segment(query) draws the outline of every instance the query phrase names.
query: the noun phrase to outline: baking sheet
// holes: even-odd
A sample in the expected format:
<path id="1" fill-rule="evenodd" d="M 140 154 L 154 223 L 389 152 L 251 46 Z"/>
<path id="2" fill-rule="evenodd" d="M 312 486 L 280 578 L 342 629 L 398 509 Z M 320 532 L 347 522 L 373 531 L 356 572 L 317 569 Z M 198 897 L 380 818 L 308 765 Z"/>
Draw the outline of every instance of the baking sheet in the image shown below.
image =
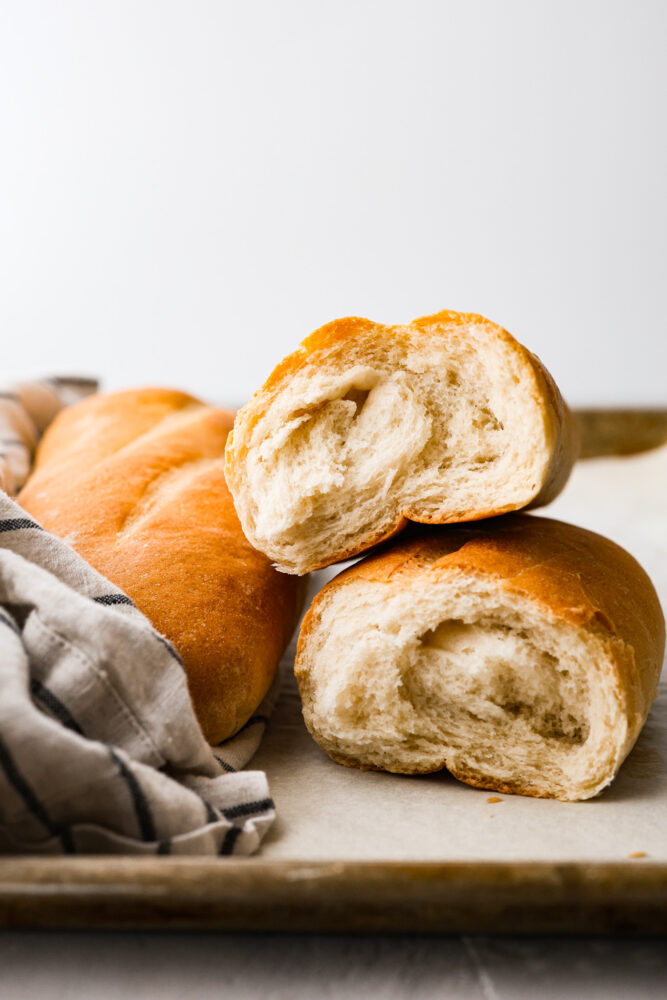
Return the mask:
<path id="1" fill-rule="evenodd" d="M 597 799 L 572 804 L 503 794 L 501 803 L 488 804 L 491 792 L 469 788 L 445 773 L 416 777 L 357 771 L 334 764 L 315 744 L 304 727 L 289 656 L 283 666 L 285 680 L 277 708 L 253 766 L 267 770 L 279 817 L 264 843 L 263 857 L 274 859 L 511 860 L 602 862 L 622 860 L 639 850 L 653 860 L 667 863 L 667 689 L 664 685 L 638 741 L 614 783 Z M 564 494 L 540 513 L 586 527 L 609 536 L 634 554 L 653 578 L 663 605 L 667 608 L 667 447 L 632 457 L 595 459 L 579 463 Z M 335 573 L 328 569 L 311 581 L 314 590 Z"/>
<path id="2" fill-rule="evenodd" d="M 263 859 L 368 861 L 379 859 L 397 861 L 535 861 L 600 862 L 621 861 L 638 851 L 654 861 L 667 862 L 667 689 L 663 688 L 639 740 L 615 782 L 600 797 L 584 802 L 569 803 L 494 793 L 468 787 L 444 772 L 433 775 L 410 777 L 348 769 L 333 763 L 314 743 L 303 725 L 298 694 L 291 682 L 284 689 L 273 720 L 253 765 L 266 770 L 279 816 L 263 842 Z"/>
<path id="3" fill-rule="evenodd" d="M 504 795 L 498 803 L 487 802 L 492 793 L 467 787 L 446 774 L 412 777 L 354 771 L 334 764 L 313 742 L 304 727 L 288 654 L 283 661 L 284 683 L 279 702 L 253 766 L 266 769 L 279 814 L 258 858 L 247 860 L 77 858 L 73 859 L 8 858 L 0 861 L 0 926 L 220 927 L 283 930 L 397 930 L 535 932 L 667 932 L 667 689 L 664 685 L 641 737 L 613 785 L 595 801 L 566 803 Z M 631 551 L 652 575 L 665 608 L 667 601 L 667 447 L 629 457 L 592 459 L 579 464 L 563 496 L 542 512 L 604 533 Z M 314 588 L 333 573 L 329 570 L 310 582 Z"/>

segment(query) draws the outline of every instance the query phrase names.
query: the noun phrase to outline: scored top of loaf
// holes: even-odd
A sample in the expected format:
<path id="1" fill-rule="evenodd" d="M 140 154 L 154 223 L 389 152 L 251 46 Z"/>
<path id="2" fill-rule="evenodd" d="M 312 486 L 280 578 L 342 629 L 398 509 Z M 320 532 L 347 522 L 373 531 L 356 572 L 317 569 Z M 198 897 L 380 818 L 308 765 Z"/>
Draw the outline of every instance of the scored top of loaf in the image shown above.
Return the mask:
<path id="1" fill-rule="evenodd" d="M 34 470 L 18 500 L 44 527 L 68 541 L 89 563 L 123 590 L 182 654 L 198 718 L 209 742 L 218 742 L 239 729 L 253 712 L 268 689 L 297 617 L 298 581 L 275 572 L 266 557 L 252 548 L 243 534 L 224 477 L 224 448 L 234 415 L 177 391 L 149 388 L 94 396 L 62 412 L 49 428 L 39 448 Z"/>

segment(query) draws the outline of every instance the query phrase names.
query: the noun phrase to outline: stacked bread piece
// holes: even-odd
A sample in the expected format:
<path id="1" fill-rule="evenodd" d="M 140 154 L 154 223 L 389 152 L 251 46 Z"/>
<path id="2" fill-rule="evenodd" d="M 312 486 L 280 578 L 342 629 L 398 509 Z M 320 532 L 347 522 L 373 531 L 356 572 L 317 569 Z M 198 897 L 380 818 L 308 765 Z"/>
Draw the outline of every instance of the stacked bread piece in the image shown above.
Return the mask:
<path id="1" fill-rule="evenodd" d="M 601 536 L 547 518 L 510 513 L 550 502 L 564 486 L 576 456 L 576 437 L 569 412 L 544 366 L 503 329 L 476 315 L 445 312 L 391 328 L 361 319 L 344 319 L 319 329 L 280 365 L 237 416 L 226 446 L 226 476 L 246 538 L 286 573 L 300 574 L 357 556 L 384 542 L 322 589 L 304 618 L 295 666 L 307 728 L 333 759 L 347 766 L 422 774 L 446 768 L 466 782 L 488 789 L 571 800 L 593 797 L 612 780 L 640 732 L 655 695 L 664 652 L 664 621 L 654 587 L 631 555 Z"/>
<path id="2" fill-rule="evenodd" d="M 443 312 L 404 326 L 387 327 L 354 317 L 328 324 L 307 338 L 296 352 L 285 359 L 237 416 L 226 450 L 227 479 L 247 538 L 284 572 L 302 574 L 356 555 L 399 532 L 409 521 L 440 524 L 478 519 L 550 502 L 564 486 L 577 453 L 572 418 L 545 366 L 503 329 L 476 315 Z"/>

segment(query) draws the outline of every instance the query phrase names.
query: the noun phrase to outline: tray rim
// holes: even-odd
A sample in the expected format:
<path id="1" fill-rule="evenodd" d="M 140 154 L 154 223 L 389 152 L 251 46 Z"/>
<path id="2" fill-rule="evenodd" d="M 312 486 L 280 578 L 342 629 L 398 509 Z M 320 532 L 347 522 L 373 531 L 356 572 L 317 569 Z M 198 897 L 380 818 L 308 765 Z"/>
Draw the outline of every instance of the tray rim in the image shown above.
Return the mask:
<path id="1" fill-rule="evenodd" d="M 20 856 L 0 858 L 0 929 L 110 929 L 322 932 L 469 933 L 667 934 L 667 862 L 642 859 L 597 862 L 577 861 L 405 861 L 285 860 L 90 856 L 73 858 Z"/>

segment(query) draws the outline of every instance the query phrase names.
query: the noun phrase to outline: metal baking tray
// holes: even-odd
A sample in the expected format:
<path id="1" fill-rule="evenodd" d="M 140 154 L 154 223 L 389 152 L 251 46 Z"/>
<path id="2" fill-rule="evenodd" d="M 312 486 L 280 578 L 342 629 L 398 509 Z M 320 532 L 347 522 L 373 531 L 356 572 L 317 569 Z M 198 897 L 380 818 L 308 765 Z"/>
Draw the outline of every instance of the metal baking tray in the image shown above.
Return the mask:
<path id="1" fill-rule="evenodd" d="M 69 858 L 6 857 L 0 860 L 0 927 L 219 928 L 235 930 L 558 933 L 665 933 L 667 929 L 667 689 L 663 688 L 640 738 L 613 785 L 597 799 L 577 804 L 493 794 L 467 787 L 445 773 L 419 777 L 360 772 L 337 766 L 315 745 L 305 729 L 291 672 L 293 648 L 283 660 L 284 682 L 279 701 L 253 766 L 266 770 L 279 815 L 255 859 L 138 858 L 101 857 Z M 667 597 L 667 442 L 667 411 L 581 411 L 583 455 L 564 494 L 545 513 L 605 533 L 634 553 L 652 575 L 665 606 Z M 313 587 L 320 585 L 326 574 L 315 577 Z"/>

